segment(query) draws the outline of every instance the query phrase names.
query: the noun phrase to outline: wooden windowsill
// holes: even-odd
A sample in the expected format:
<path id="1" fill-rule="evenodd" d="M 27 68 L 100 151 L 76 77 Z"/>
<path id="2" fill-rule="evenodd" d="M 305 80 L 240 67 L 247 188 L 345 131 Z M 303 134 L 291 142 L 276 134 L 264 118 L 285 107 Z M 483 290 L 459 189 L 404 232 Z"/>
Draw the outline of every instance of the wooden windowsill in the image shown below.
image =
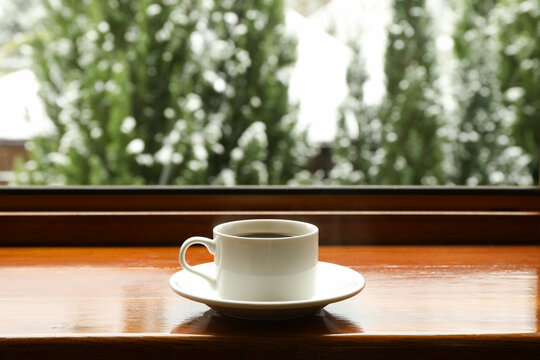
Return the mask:
<path id="1" fill-rule="evenodd" d="M 539 294 L 540 246 L 320 246 L 320 260 L 347 266 L 363 274 L 367 282 L 366 288 L 353 298 L 330 305 L 313 317 L 283 322 L 252 322 L 227 318 L 203 305 L 180 297 L 168 288 L 168 278 L 181 268 L 177 262 L 178 247 L 0 247 L 0 358 L 113 358 L 117 359 L 154 358 L 273 358 L 277 357 L 344 358 L 535 358 L 540 347 L 540 298 Z M 202 248 L 195 247 L 189 251 L 189 261 L 194 264 L 211 261 L 212 257 Z"/>

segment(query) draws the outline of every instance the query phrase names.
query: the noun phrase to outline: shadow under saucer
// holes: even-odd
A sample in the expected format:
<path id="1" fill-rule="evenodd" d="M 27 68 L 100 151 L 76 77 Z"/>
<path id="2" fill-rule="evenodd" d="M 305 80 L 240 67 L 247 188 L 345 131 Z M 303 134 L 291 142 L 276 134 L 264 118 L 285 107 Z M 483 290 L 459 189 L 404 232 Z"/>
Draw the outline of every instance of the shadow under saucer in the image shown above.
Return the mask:
<path id="1" fill-rule="evenodd" d="M 269 320 L 245 320 L 229 317 L 222 314 L 215 310 L 211 309 L 191 318 L 175 327 L 170 333 L 184 334 L 227 335 L 235 334 L 234 335 L 246 336 L 250 335 L 259 336 L 262 334 L 268 335 L 273 333 L 283 335 L 289 334 L 293 335 L 304 334 L 317 335 L 340 334 L 361 333 L 362 329 L 352 322 L 344 318 L 336 316 L 325 310 L 321 310 L 313 315 L 291 320 L 267 321 Z"/>

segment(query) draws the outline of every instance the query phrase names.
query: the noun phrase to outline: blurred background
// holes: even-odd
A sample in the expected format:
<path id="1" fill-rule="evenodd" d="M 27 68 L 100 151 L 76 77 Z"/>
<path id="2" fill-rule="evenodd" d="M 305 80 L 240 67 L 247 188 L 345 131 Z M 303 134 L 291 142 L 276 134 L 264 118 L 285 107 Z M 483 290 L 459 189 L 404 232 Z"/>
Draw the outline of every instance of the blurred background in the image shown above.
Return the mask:
<path id="1" fill-rule="evenodd" d="M 540 0 L 243 0 L 0 0 L 0 184 L 19 185 L 370 185 L 538 185 L 540 130 Z"/>

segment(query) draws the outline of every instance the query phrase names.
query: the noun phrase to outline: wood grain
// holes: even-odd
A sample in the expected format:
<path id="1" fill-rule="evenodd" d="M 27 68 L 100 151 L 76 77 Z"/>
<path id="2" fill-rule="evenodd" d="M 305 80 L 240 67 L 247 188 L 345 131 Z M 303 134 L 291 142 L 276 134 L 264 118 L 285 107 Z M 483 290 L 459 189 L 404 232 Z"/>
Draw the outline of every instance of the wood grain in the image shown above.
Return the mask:
<path id="1" fill-rule="evenodd" d="M 350 267 L 362 273 L 367 281 L 366 289 L 353 298 L 328 306 L 315 316 L 287 322 L 250 322 L 227 318 L 203 305 L 180 297 L 168 289 L 168 278 L 180 268 L 177 262 L 178 247 L 0 248 L 0 358 L 80 358 L 208 358 L 274 358 L 278 356 L 308 358 L 494 358 L 535 358 L 540 347 L 539 246 L 324 246 L 320 248 L 319 259 Z M 193 264 L 211 261 L 213 257 L 201 247 L 193 247 L 188 254 L 188 261 Z"/>
<path id="2" fill-rule="evenodd" d="M 351 186 L 329 187 L 240 186 L 232 187 L 196 186 L 181 187 L 169 186 L 147 186 L 143 187 L 129 186 L 81 186 L 77 187 L 8 187 L 0 188 L 0 211 L 540 211 L 540 187 L 444 187 L 406 186 Z"/>
<path id="3" fill-rule="evenodd" d="M 34 246 L 55 245 L 65 246 L 128 245 L 151 246 L 177 245 L 192 235 L 212 236 L 212 227 L 226 221 L 257 218 L 280 218 L 306 221 L 317 225 L 320 230 L 320 244 L 325 245 L 397 245 L 488 244 L 540 244 L 540 212 L 529 211 L 515 212 L 486 211 L 480 212 L 446 211 L 245 211 L 170 211 L 88 212 L 0 212 L 0 246 Z"/>

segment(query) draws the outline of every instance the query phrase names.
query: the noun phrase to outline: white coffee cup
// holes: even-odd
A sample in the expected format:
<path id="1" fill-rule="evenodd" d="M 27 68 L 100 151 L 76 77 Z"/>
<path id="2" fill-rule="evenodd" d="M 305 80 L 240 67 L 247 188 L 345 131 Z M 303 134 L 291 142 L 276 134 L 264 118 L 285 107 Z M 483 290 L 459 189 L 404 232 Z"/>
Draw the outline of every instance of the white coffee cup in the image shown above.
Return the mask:
<path id="1" fill-rule="evenodd" d="M 291 301 L 308 299 L 315 294 L 316 267 L 318 260 L 318 229 L 315 225 L 298 221 L 275 219 L 256 219 L 229 222 L 218 225 L 213 230 L 213 239 L 197 236 L 189 238 L 182 244 L 179 255 L 180 263 L 184 269 L 205 278 L 223 299 L 246 301 Z M 193 244 L 202 244 L 213 254 L 216 267 L 215 277 L 211 277 L 198 271 L 189 265 L 185 259 L 186 250 Z"/>

